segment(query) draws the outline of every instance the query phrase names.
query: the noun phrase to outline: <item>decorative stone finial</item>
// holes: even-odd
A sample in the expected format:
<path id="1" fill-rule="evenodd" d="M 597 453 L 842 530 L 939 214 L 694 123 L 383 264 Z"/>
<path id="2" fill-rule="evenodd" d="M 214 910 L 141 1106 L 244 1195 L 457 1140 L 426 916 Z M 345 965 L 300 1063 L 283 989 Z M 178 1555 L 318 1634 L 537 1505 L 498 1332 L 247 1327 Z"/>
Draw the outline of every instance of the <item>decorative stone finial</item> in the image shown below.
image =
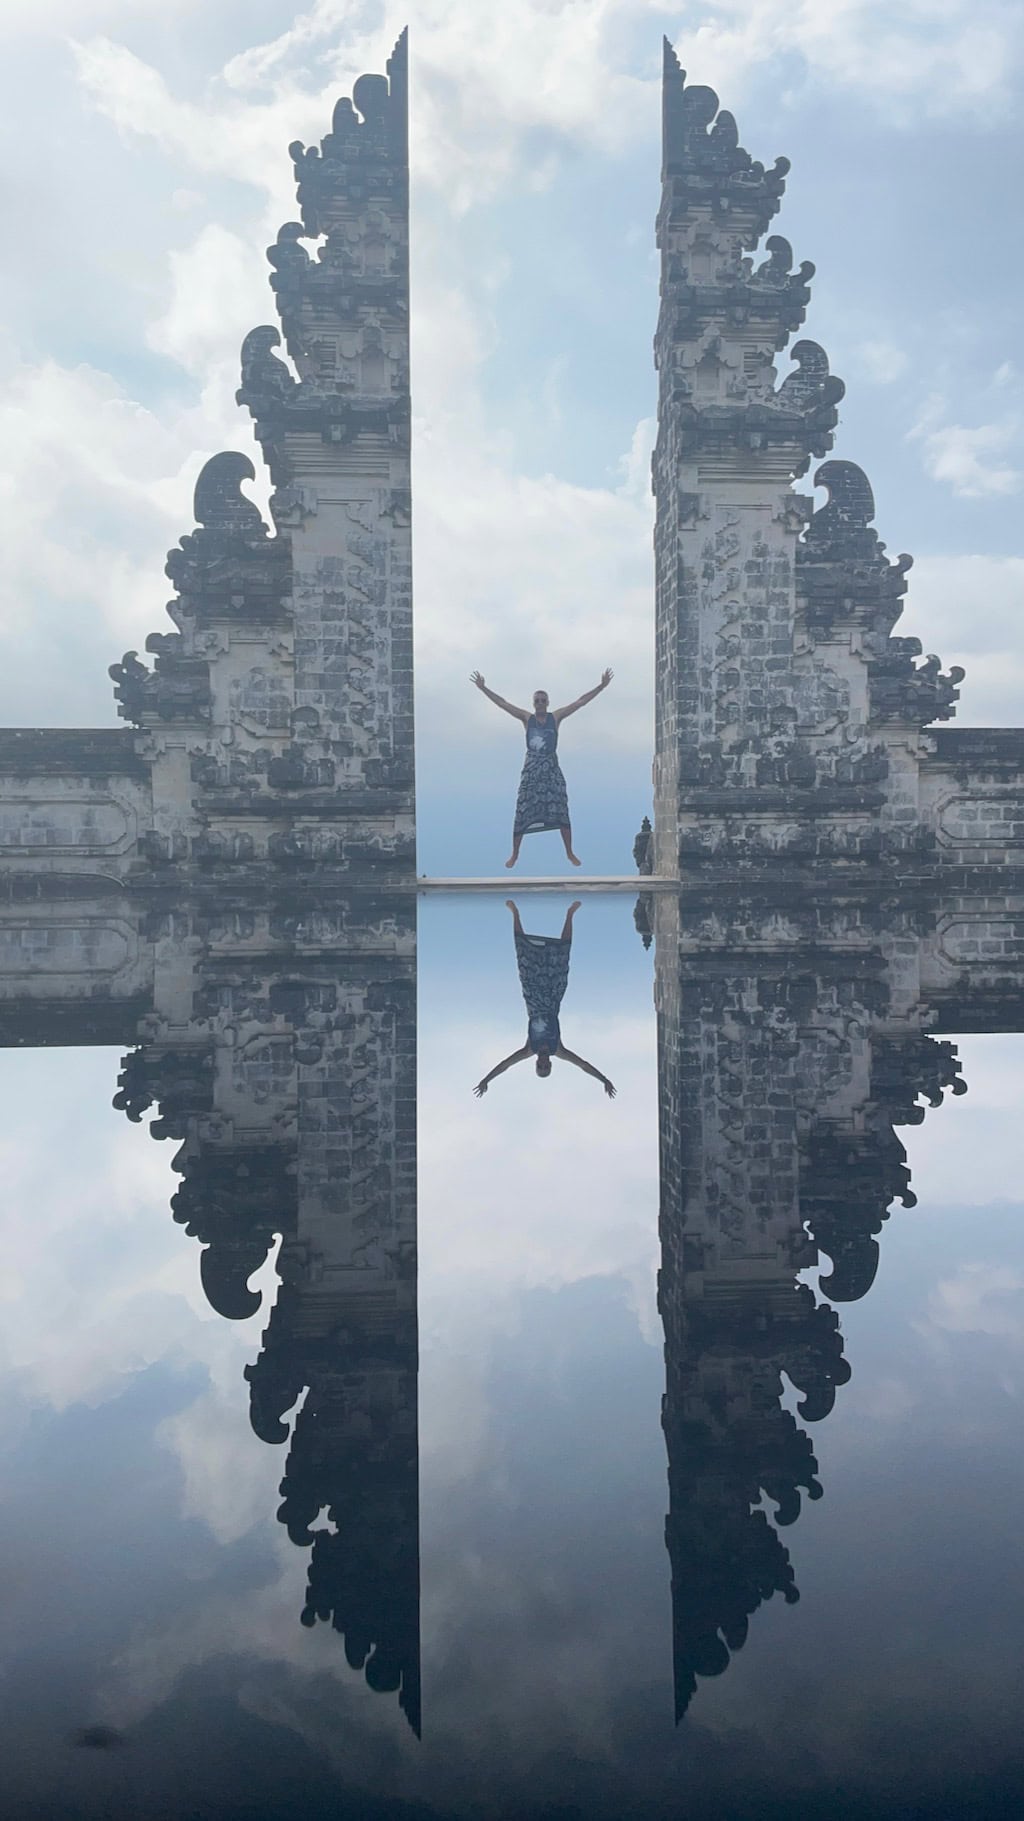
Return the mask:
<path id="1" fill-rule="evenodd" d="M 266 528 L 259 510 L 241 491 L 242 482 L 256 480 L 256 470 L 251 460 L 239 452 L 227 451 L 215 455 L 204 466 L 197 480 L 194 495 L 194 513 L 198 523 L 209 530 L 254 532 L 266 535 Z"/>
<path id="2" fill-rule="evenodd" d="M 790 163 L 781 156 L 769 172 L 739 145 L 737 124 L 731 112 L 720 110 L 716 91 L 701 85 L 686 86 L 686 75 L 667 37 L 664 41 L 663 80 L 663 178 L 678 176 L 688 190 L 701 191 L 711 200 L 713 214 L 720 216 L 735 212 L 749 244 L 754 244 L 778 209 Z"/>

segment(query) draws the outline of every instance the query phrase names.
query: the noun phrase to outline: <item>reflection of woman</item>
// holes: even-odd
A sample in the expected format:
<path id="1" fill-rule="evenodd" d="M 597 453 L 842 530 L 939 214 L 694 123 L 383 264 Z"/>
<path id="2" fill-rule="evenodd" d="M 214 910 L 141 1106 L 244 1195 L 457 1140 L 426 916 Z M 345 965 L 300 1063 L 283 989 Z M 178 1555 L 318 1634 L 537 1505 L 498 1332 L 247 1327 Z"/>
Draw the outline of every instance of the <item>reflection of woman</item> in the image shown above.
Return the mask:
<path id="1" fill-rule="evenodd" d="M 517 862 L 523 837 L 526 833 L 559 829 L 568 859 L 574 866 L 581 863 L 572 850 L 572 837 L 565 781 L 557 757 L 558 730 L 562 721 L 592 700 L 610 684 L 613 672 L 606 669 L 599 685 L 558 711 L 550 711 L 547 691 L 534 691 L 532 714 L 508 702 L 487 687 L 479 672 L 472 672 L 471 681 L 495 704 L 522 722 L 526 732 L 526 756 L 520 781 L 514 823 L 512 853 L 506 864 L 511 869 Z"/>
<path id="2" fill-rule="evenodd" d="M 597 1069 L 562 1045 L 558 1011 L 567 986 L 573 922 L 579 900 L 569 907 L 560 937 L 539 936 L 524 932 L 517 907 L 511 899 L 506 902 L 513 916 L 516 952 L 520 981 L 528 1016 L 528 1031 L 526 1044 L 497 1065 L 473 1088 L 477 1098 L 485 1094 L 491 1081 L 512 1066 L 532 1055 L 536 1057 L 536 1073 L 543 1078 L 550 1075 L 553 1058 L 568 1061 L 601 1082 L 607 1095 L 614 1098 L 616 1091 L 612 1083 Z"/>

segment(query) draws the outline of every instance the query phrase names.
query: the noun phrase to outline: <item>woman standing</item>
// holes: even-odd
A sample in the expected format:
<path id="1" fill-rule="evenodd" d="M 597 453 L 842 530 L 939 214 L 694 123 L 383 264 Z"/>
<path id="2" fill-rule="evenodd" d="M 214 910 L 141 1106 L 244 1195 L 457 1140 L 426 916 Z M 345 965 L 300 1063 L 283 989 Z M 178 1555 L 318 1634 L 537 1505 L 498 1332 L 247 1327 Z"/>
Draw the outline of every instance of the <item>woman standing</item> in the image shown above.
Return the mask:
<path id="1" fill-rule="evenodd" d="M 524 725 L 527 749 L 519 786 L 514 823 L 512 852 L 505 865 L 510 868 L 516 864 L 523 838 L 527 833 L 559 829 L 568 860 L 575 866 L 582 864 L 572 849 L 572 835 L 565 782 L 557 756 L 558 731 L 562 721 L 592 700 L 610 684 L 614 672 L 606 668 L 598 685 L 567 706 L 551 712 L 546 690 L 534 691 L 532 714 L 508 702 L 486 686 L 483 676 L 476 672 L 471 673 L 471 680 L 489 699 Z"/>

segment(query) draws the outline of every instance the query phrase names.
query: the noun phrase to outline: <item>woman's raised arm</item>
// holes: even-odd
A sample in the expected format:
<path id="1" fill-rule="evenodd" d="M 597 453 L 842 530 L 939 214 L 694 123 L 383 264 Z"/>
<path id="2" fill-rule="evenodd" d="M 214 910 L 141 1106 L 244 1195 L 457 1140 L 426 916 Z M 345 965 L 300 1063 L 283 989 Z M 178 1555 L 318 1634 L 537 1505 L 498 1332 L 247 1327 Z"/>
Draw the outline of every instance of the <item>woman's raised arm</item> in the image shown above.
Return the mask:
<path id="1" fill-rule="evenodd" d="M 470 677 L 471 682 L 496 705 L 525 724 L 529 721 L 529 715 L 527 711 L 510 703 L 495 692 L 488 688 L 482 675 L 475 670 Z"/>
<path id="2" fill-rule="evenodd" d="M 615 1098 L 616 1089 L 609 1079 L 598 1069 L 582 1058 L 560 1044 L 555 1053 L 560 1059 L 568 1061 L 602 1083 L 606 1095 L 610 1098 Z"/>
<path id="3" fill-rule="evenodd" d="M 531 1052 L 528 1044 L 514 1052 L 493 1068 L 473 1089 L 474 1094 L 478 1099 L 485 1094 L 491 1081 L 511 1067 L 527 1057 Z"/>
<path id="4" fill-rule="evenodd" d="M 609 685 L 613 677 L 613 671 L 609 668 L 604 671 L 599 684 L 576 700 L 565 706 L 553 711 L 555 721 L 559 722 L 575 712 L 591 701 Z"/>

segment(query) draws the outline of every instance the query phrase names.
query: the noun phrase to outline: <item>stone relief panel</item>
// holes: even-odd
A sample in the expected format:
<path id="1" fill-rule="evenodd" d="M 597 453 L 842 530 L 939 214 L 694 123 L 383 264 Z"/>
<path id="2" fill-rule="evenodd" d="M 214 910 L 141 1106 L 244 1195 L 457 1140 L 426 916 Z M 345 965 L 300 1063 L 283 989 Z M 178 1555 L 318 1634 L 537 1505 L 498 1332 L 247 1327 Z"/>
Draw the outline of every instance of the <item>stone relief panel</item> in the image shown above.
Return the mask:
<path id="1" fill-rule="evenodd" d="M 49 997 L 64 979 L 71 985 L 82 976 L 129 974 L 138 958 L 139 946 L 137 930 L 128 922 L 120 919 L 59 919 L 55 916 L 43 920 L 0 921 L 0 989 L 4 982 L 18 982 L 18 991 L 31 993 L 35 985 Z"/>
<path id="2" fill-rule="evenodd" d="M 136 816 L 132 808 L 108 798 L 66 796 L 49 799 L 25 795 L 0 799 L 0 854 L 24 853 L 121 854 L 134 843 L 137 831 Z"/>
<path id="3" fill-rule="evenodd" d="M 1024 909 L 1015 914 L 1006 911 L 995 910 L 989 914 L 943 920 L 939 925 L 938 941 L 941 954 L 956 966 L 980 965 L 989 968 L 996 968 L 1005 963 L 1010 972 L 1018 970 L 1024 960 Z"/>
<path id="4" fill-rule="evenodd" d="M 947 799 L 938 810 L 938 837 L 943 843 L 970 846 L 991 846 L 1003 848 L 1018 848 L 1024 846 L 1024 802 L 1020 795 L 988 795 L 974 793 Z"/>

